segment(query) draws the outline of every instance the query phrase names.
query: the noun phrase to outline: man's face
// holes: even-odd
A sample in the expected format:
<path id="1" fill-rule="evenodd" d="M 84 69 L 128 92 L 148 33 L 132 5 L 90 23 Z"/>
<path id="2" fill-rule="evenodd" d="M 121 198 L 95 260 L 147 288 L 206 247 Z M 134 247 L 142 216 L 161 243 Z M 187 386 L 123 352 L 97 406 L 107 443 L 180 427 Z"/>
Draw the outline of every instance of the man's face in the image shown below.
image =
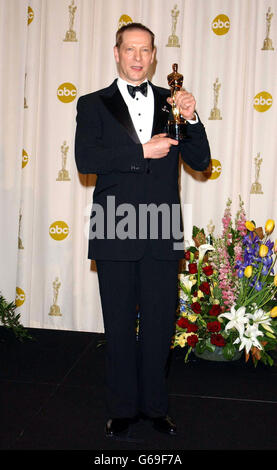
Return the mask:
<path id="1" fill-rule="evenodd" d="M 138 85 L 146 79 L 149 69 L 154 59 L 155 50 L 152 49 L 151 42 L 151 36 L 148 32 L 137 29 L 137 30 L 124 31 L 122 38 L 123 40 L 119 48 L 114 47 L 114 53 L 115 59 L 118 64 L 119 76 L 123 79 L 135 85 Z"/>

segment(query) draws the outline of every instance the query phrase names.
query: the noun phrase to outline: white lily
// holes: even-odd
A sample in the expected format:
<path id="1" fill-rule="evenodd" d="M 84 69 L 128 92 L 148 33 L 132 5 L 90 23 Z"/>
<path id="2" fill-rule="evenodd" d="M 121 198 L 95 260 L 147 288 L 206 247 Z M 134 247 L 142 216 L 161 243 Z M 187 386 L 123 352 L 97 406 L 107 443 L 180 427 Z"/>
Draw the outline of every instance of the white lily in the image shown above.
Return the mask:
<path id="1" fill-rule="evenodd" d="M 179 275 L 179 279 L 182 287 L 188 295 L 189 294 L 190 294 L 192 286 L 193 286 L 194 282 L 194 281 L 190 279 L 190 275 L 184 275 L 183 273 Z"/>
<path id="2" fill-rule="evenodd" d="M 215 249 L 212 245 L 208 244 L 203 244 L 198 247 L 199 254 L 199 262 L 201 263 L 203 260 L 204 256 L 207 251 L 214 251 Z"/>
<path id="3" fill-rule="evenodd" d="M 248 325 L 248 326 L 244 332 L 244 335 L 236 339 L 233 344 L 240 344 L 239 350 L 246 349 L 246 353 L 248 354 L 251 348 L 254 346 L 261 350 L 262 349 L 263 349 L 262 345 L 260 344 L 257 338 L 259 336 L 264 334 L 259 330 L 257 325 Z"/>
<path id="4" fill-rule="evenodd" d="M 263 310 L 262 309 L 258 309 L 252 314 L 249 313 L 245 316 L 252 320 L 254 324 L 264 324 L 268 325 L 272 322 L 271 321 L 270 315 Z"/>
<path id="5" fill-rule="evenodd" d="M 188 296 L 181 287 L 179 290 L 179 297 L 182 301 L 186 302 L 187 301 L 189 297 Z"/>
<path id="6" fill-rule="evenodd" d="M 224 313 L 219 315 L 218 318 L 227 318 L 229 321 L 225 327 L 225 331 L 227 331 L 230 329 L 234 328 L 238 330 L 240 336 L 242 336 L 244 332 L 245 328 L 245 325 L 249 323 L 249 321 L 245 313 L 245 308 L 246 307 L 242 306 L 237 311 L 233 305 L 230 312 Z"/>

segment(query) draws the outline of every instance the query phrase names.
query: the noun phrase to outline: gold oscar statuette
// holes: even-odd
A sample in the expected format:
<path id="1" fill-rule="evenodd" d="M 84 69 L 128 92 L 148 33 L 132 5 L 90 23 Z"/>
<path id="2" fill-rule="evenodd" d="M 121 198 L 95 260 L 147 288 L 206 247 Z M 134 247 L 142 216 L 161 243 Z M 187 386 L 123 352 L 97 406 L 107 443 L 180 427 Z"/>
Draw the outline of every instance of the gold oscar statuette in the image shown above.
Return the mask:
<path id="1" fill-rule="evenodd" d="M 220 114 L 220 110 L 218 108 L 218 102 L 219 92 L 221 85 L 218 78 L 216 78 L 216 80 L 214 84 L 213 83 L 214 97 L 214 106 L 211 110 L 209 120 L 221 120 L 222 118 Z"/>
<path id="2" fill-rule="evenodd" d="M 177 6 L 176 4 L 172 10 L 171 9 L 172 25 L 172 29 L 171 34 L 168 39 L 168 45 L 167 43 L 166 47 L 180 47 L 179 40 L 178 36 L 176 34 L 177 20 L 180 12 L 179 11 L 177 8 Z"/>
<path id="3" fill-rule="evenodd" d="M 263 46 L 261 50 L 274 50 L 272 40 L 269 36 L 272 18 L 273 17 L 273 13 L 271 11 L 271 7 L 269 7 L 267 12 L 266 15 L 266 37 L 264 40 Z"/>
<path id="4" fill-rule="evenodd" d="M 260 174 L 260 169 L 262 161 L 263 161 L 261 157 L 260 158 L 260 153 L 258 153 L 256 158 L 254 159 L 255 163 L 255 180 L 253 184 L 252 182 L 250 193 L 253 194 L 263 194 L 261 183 L 259 182 Z"/>
<path id="5" fill-rule="evenodd" d="M 73 29 L 74 19 L 77 7 L 77 6 L 74 5 L 74 0 L 72 0 L 72 1 L 68 8 L 69 12 L 69 28 L 67 32 L 66 30 L 66 35 L 63 41 L 66 42 L 77 42 L 76 33 Z"/>
<path id="6" fill-rule="evenodd" d="M 186 131 L 186 120 L 181 116 L 179 111 L 175 103 L 175 96 L 177 91 L 181 90 L 183 82 L 183 75 L 178 73 L 178 66 L 176 63 L 172 65 L 173 73 L 169 74 L 167 78 L 171 91 L 171 96 L 173 99 L 172 107 L 167 125 L 167 130 L 168 136 L 179 141 L 187 138 Z"/>
<path id="7" fill-rule="evenodd" d="M 59 281 L 58 277 L 56 277 L 52 285 L 53 285 L 53 303 L 50 309 L 49 315 L 54 316 L 62 316 L 61 311 L 60 313 L 60 308 L 57 304 L 58 294 L 61 284 Z"/>
<path id="8" fill-rule="evenodd" d="M 66 142 L 65 140 L 62 146 L 61 145 L 62 161 L 62 169 L 59 171 L 58 176 L 56 179 L 56 181 L 70 181 L 68 170 L 66 169 L 67 155 L 69 148 L 66 144 Z"/>

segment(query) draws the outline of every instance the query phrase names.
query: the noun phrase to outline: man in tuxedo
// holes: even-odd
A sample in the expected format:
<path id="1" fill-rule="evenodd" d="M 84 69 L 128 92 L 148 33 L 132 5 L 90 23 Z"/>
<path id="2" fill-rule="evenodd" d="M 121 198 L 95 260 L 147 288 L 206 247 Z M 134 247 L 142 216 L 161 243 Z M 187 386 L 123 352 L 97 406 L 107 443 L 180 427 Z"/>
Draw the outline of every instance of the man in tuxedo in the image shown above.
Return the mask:
<path id="1" fill-rule="evenodd" d="M 204 127 L 195 111 L 195 98 L 183 89 L 177 93 L 176 106 L 187 121 L 187 139 L 181 142 L 168 137 L 165 131 L 172 102 L 169 90 L 155 86 L 146 78 L 155 56 L 154 35 L 148 28 L 138 23 L 132 23 L 122 27 L 117 33 L 114 54 L 118 67 L 119 77 L 108 87 L 79 98 L 77 106 L 77 123 L 75 149 L 76 163 L 80 174 L 96 173 L 98 177 L 93 196 L 88 257 L 96 261 L 107 345 L 106 356 L 106 399 L 109 417 L 105 427 L 106 436 L 112 437 L 127 431 L 130 425 L 140 417 L 152 420 L 155 429 L 172 435 L 176 435 L 176 425 L 168 413 L 169 404 L 165 371 L 175 324 L 177 301 L 178 264 L 185 251 L 179 247 L 183 238 L 178 183 L 178 161 L 180 153 L 185 162 L 198 171 L 206 170 L 210 161 L 210 151 Z M 136 333 L 137 306 L 139 310 L 139 324 L 138 339 Z"/>

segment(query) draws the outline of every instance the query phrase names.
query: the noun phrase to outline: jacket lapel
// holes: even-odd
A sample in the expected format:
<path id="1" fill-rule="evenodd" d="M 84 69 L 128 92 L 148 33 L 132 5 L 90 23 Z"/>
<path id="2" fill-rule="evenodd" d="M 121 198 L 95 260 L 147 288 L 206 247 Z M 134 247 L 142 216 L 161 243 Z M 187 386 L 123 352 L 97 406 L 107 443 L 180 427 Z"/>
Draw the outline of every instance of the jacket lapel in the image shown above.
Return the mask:
<path id="1" fill-rule="evenodd" d="M 126 104 L 116 84 L 117 80 L 115 80 L 112 85 L 108 89 L 108 93 L 102 94 L 100 96 L 102 100 L 106 107 L 110 112 L 121 124 L 126 130 L 129 135 L 134 141 L 136 143 L 140 143 L 140 141 L 134 126 Z"/>
<path id="2" fill-rule="evenodd" d="M 150 82 L 149 82 L 153 90 L 154 96 L 154 114 L 152 132 L 152 136 L 160 133 L 165 132 L 165 130 L 171 108 L 170 104 L 167 103 L 166 98 L 170 96 L 170 92 L 165 91 L 164 93 L 161 93 L 159 89 Z"/>
<path id="3" fill-rule="evenodd" d="M 106 88 L 100 95 L 103 102 L 106 107 L 110 112 L 121 124 L 135 143 L 140 143 L 140 141 L 134 126 L 126 104 L 117 86 L 117 80 L 115 80 L 110 87 Z M 154 94 L 154 113 L 152 131 L 152 136 L 159 133 L 165 132 L 165 130 L 171 107 L 167 102 L 166 99 L 170 94 L 167 90 L 163 93 L 161 93 L 160 89 L 149 82 Z"/>

